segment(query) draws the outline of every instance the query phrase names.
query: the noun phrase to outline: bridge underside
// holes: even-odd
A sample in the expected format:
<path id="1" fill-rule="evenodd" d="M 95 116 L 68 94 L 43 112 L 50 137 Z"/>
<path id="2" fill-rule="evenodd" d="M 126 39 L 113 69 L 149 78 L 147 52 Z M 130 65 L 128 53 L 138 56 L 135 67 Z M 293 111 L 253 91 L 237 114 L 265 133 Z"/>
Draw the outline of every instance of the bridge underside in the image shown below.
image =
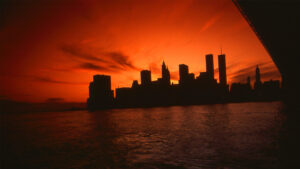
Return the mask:
<path id="1" fill-rule="evenodd" d="M 260 40 L 266 49 L 281 73 L 283 82 L 283 86 L 285 90 L 288 95 L 293 95 L 294 91 L 299 89 L 299 82 L 297 82 L 298 74 L 300 68 L 298 68 L 299 64 L 298 64 L 300 56 L 300 43 L 300 39 L 299 35 L 300 29 L 300 11 L 299 13 L 300 5 L 300 1 L 292 0 L 233 0 L 234 3 L 240 11 Z"/>

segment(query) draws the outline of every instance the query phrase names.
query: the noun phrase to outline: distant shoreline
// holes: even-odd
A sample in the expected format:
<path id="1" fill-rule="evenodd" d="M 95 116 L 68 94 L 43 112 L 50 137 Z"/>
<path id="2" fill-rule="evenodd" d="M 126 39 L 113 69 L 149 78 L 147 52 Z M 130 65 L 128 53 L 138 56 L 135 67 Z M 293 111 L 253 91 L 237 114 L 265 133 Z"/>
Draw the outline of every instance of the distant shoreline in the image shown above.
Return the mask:
<path id="1" fill-rule="evenodd" d="M 194 106 L 207 105 L 224 104 L 242 103 L 260 103 L 277 102 L 283 102 L 283 100 L 281 99 L 276 99 L 272 100 L 255 100 L 241 101 L 237 101 L 219 102 L 212 103 L 192 104 L 176 104 L 164 105 L 146 106 L 118 106 L 107 108 L 102 108 L 90 110 L 87 108 L 88 111 L 91 112 L 102 110 L 106 110 L 121 109 L 131 109 L 144 108 L 148 108 L 165 107 L 182 106 Z"/>
<path id="2" fill-rule="evenodd" d="M 50 104 L 44 103 L 34 103 L 16 102 L 10 101 L 10 105 L 3 106 L 3 101 L 1 101 L 0 105 L 1 109 L 0 110 L 0 114 L 8 114 L 13 113 L 11 114 L 33 113 L 37 113 L 52 112 L 59 111 L 63 112 L 68 111 L 77 111 L 86 110 L 90 112 L 93 112 L 101 110 L 105 110 L 124 109 L 128 109 L 149 108 L 163 107 L 184 106 L 193 106 L 222 104 L 243 103 L 253 103 L 274 102 L 281 102 L 284 100 L 278 99 L 274 100 L 270 100 L 253 101 L 237 101 L 223 102 L 213 103 L 193 104 L 180 104 L 166 105 L 146 106 L 131 106 L 133 107 L 128 106 L 118 107 L 119 106 L 108 108 L 90 110 L 87 108 L 85 103 L 51 103 L 53 107 L 52 108 Z M 69 106 L 73 104 L 81 105 L 79 106 L 75 107 L 71 107 Z M 67 107 L 60 107 L 56 105 L 64 105 Z M 12 103 L 18 103 L 13 106 L 11 104 Z M 45 105 L 43 106 L 41 108 L 41 105 Z M 13 107 L 12 109 L 11 106 Z"/>

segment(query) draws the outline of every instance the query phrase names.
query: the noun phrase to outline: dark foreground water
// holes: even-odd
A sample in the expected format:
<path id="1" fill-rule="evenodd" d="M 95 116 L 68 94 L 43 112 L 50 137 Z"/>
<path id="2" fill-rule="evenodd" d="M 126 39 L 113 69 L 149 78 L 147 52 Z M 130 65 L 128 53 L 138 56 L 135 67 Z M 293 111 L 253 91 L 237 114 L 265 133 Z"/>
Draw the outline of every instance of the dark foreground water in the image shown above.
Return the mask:
<path id="1" fill-rule="evenodd" d="M 280 155 L 280 138 L 282 134 L 282 126 L 284 119 L 281 102 L 274 102 L 270 103 L 249 103 L 227 104 L 192 106 L 181 106 L 139 109 L 119 109 L 95 112 L 78 111 L 38 113 L 14 114 L 7 114 L 1 115 L 1 168 L 26 168 L 30 169 L 41 168 L 58 168 L 63 169 L 74 168 L 98 168 L 102 169 L 123 168 L 141 168 L 145 169 L 152 168 L 233 168 L 278 168 Z"/>

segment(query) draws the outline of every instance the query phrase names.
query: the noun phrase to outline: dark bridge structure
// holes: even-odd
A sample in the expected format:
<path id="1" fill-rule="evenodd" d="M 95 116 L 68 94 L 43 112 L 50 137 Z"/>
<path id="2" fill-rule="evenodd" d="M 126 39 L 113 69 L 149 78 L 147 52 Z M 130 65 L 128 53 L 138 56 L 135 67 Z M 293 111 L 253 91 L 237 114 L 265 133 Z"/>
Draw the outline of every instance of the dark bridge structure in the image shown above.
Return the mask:
<path id="1" fill-rule="evenodd" d="M 300 0 L 232 0 L 235 4 L 249 24 L 268 52 L 281 73 L 283 85 L 285 106 L 282 111 L 286 114 L 286 120 L 283 125 L 282 134 L 283 138 L 279 139 L 280 155 L 278 168 L 300 168 L 299 157 L 300 146 L 299 145 L 300 139 L 299 135 L 300 131 L 300 127 L 299 123 L 300 119 L 299 111 L 299 89 L 300 85 L 298 80 L 299 76 L 299 57 L 300 23 Z"/>
<path id="2" fill-rule="evenodd" d="M 282 77 L 283 85 L 287 99 L 292 98 L 293 99 L 299 91 L 299 82 L 297 82 L 299 61 L 299 50 L 300 45 L 299 41 L 300 21 L 300 1 L 298 0 L 232 0 L 247 21 L 260 40 L 278 68 L 280 72 Z"/>

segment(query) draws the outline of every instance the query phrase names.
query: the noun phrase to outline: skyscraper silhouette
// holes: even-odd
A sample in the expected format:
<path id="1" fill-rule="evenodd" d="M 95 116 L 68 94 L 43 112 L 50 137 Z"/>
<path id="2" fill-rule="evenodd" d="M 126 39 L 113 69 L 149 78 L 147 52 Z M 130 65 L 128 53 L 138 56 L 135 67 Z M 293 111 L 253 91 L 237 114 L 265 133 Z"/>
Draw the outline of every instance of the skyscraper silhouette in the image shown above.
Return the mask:
<path id="1" fill-rule="evenodd" d="M 256 82 L 261 82 L 260 74 L 260 70 L 257 64 L 256 71 Z"/>
<path id="2" fill-rule="evenodd" d="M 167 66 L 166 66 L 164 61 L 163 60 L 162 67 L 162 79 L 161 79 L 163 84 L 171 85 L 170 84 L 170 73 Z"/>
<path id="3" fill-rule="evenodd" d="M 247 78 L 247 83 L 250 87 L 251 85 L 251 80 L 249 75 Z"/>
<path id="4" fill-rule="evenodd" d="M 209 78 L 214 79 L 214 68 L 213 59 L 213 55 L 211 54 L 207 54 L 206 57 L 206 71 L 208 74 Z"/>
<path id="5" fill-rule="evenodd" d="M 259 89 L 261 88 L 262 84 L 260 74 L 260 70 L 257 64 L 256 71 L 256 80 L 254 85 L 254 89 L 258 90 Z"/>
<path id="6" fill-rule="evenodd" d="M 179 67 L 179 74 L 180 78 L 179 80 L 179 84 L 183 84 L 186 83 L 187 80 L 189 76 L 189 71 L 188 66 L 184 64 L 180 64 Z"/>
<path id="7" fill-rule="evenodd" d="M 113 104 L 113 92 L 111 89 L 111 80 L 110 76 L 102 75 L 94 75 L 93 78 L 93 82 L 90 83 L 89 88 L 89 93 L 88 104 L 89 108 L 94 109 L 103 108 L 107 108 L 112 106 Z"/>
<path id="8" fill-rule="evenodd" d="M 226 69 L 226 65 L 225 54 L 220 54 L 222 55 L 218 55 L 219 72 L 219 82 L 222 86 L 226 86 L 227 84 L 227 80 Z"/>
<path id="9" fill-rule="evenodd" d="M 141 73 L 141 85 L 145 86 L 146 85 L 150 85 L 151 83 L 151 71 L 147 70 L 142 70 Z"/>

